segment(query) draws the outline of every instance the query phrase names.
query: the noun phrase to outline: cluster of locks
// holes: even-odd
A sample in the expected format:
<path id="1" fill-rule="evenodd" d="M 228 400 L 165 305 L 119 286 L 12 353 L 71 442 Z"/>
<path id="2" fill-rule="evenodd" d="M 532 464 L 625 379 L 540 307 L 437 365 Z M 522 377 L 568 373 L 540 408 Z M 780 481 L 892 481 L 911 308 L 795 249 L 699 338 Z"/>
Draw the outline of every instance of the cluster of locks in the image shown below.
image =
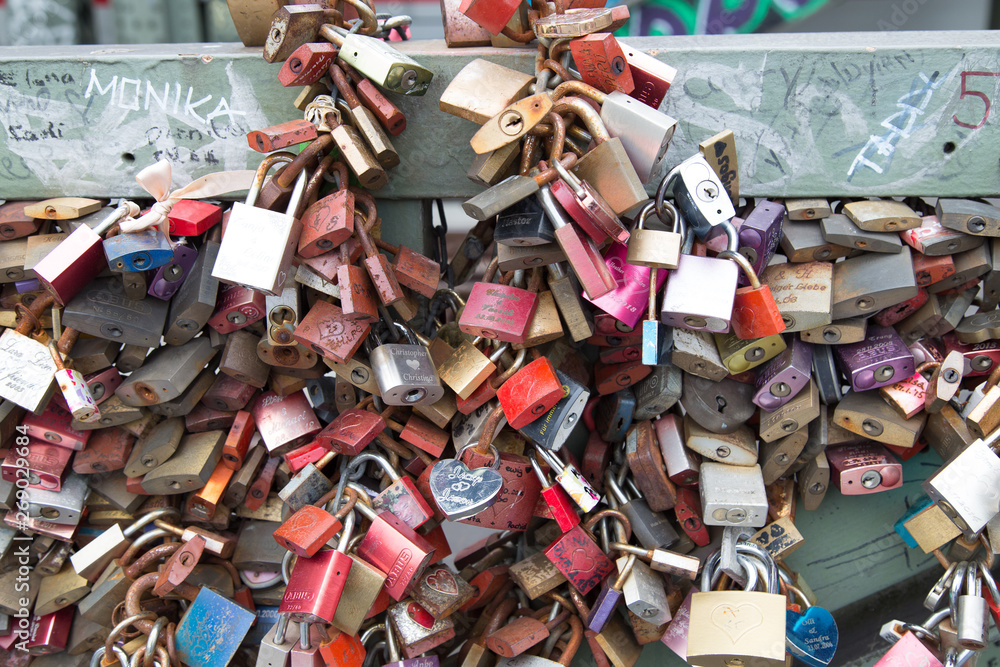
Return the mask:
<path id="1" fill-rule="evenodd" d="M 1000 548 L 1000 459 L 992 446 L 1000 431 L 1000 310 L 1000 210 L 984 200 L 741 200 L 733 132 L 723 131 L 668 171 L 665 157 L 677 122 L 657 110 L 676 72 L 611 35 L 629 13 L 597 2 L 442 1 L 450 45 L 539 43 L 534 77 L 478 58 L 453 77 L 440 97 L 440 109 L 478 123 L 470 179 L 488 188 L 463 206 L 478 222 L 450 262 L 385 242 L 374 196 L 400 159 L 389 138 L 403 132 L 407 120 L 383 92 L 423 96 L 433 74 L 386 41 L 406 31 L 407 18 L 379 15 L 363 0 L 281 6 L 242 36 L 281 66 L 280 83 L 304 88 L 295 104 L 306 117 L 249 133 L 249 148 L 267 154 L 252 180 L 227 172 L 168 194 L 169 172 L 139 175 L 159 201 L 138 220 L 139 206 L 72 197 L 0 205 L 1 317 L 0 438 L 6 451 L 0 471 L 0 644 L 5 665 L 281 666 L 530 667 L 569 665 L 585 642 L 597 666 L 634 667 L 646 645 L 660 643 L 698 667 L 832 663 L 838 642 L 836 623 L 784 558 L 804 541 L 793 522 L 796 509 L 816 510 L 831 484 L 845 496 L 899 488 L 903 461 L 930 445 L 946 463 L 922 483 L 927 494 L 896 525 L 906 543 L 937 555 L 946 571 L 924 603 L 933 614 L 924 624 L 888 623 L 882 635 L 894 644 L 880 665 L 972 664 L 985 644 L 989 614 L 1000 623 L 1000 598 L 988 566 Z M 453 554 L 442 526 L 447 521 L 494 529 L 496 534 Z M 228 209 L 196 199 L 248 187 L 249 197 Z"/>

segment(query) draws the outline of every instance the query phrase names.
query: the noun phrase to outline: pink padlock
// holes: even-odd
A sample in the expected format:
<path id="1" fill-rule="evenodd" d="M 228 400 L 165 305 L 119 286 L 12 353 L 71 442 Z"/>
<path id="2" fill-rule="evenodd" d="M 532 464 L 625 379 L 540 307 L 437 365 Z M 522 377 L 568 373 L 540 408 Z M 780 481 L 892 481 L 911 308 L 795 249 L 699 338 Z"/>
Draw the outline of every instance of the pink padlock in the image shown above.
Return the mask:
<path id="1" fill-rule="evenodd" d="M 646 311 L 649 295 L 650 268 L 629 264 L 626 260 L 628 245 L 613 242 L 604 255 L 604 261 L 617 285 L 615 289 L 595 299 L 590 299 L 585 292 L 582 296 L 602 310 L 633 329 Z M 660 290 L 667 278 L 668 271 L 657 271 L 656 290 Z"/>

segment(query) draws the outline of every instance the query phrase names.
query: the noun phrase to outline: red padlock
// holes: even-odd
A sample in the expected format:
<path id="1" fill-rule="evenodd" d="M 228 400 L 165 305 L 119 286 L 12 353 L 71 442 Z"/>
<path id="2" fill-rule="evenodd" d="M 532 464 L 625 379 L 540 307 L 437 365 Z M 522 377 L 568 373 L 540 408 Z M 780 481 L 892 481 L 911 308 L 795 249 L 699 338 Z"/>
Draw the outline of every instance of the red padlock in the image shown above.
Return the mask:
<path id="1" fill-rule="evenodd" d="M 458 321 L 461 330 L 472 335 L 513 343 L 525 343 L 527 332 L 538 305 L 538 294 L 506 284 L 514 274 L 507 274 L 499 285 L 491 282 L 497 271 L 498 261 L 495 257 L 488 267 L 482 282 L 475 283 Z"/>
<path id="2" fill-rule="evenodd" d="M 583 81 L 605 93 L 617 91 L 627 94 L 633 93 L 635 85 L 630 68 L 622 48 L 612 33 L 593 33 L 573 40 L 569 44 L 574 59 Z"/>
<path id="3" fill-rule="evenodd" d="M 339 48 L 326 41 L 315 43 L 306 43 L 295 50 L 284 63 L 278 74 L 278 79 L 282 86 L 305 86 L 316 82 L 326 74 L 331 63 L 336 60 Z"/>
<path id="4" fill-rule="evenodd" d="M 533 452 L 530 458 L 533 469 L 541 484 L 541 500 L 548 509 L 551 519 L 555 520 L 560 529 L 564 532 L 568 531 L 580 523 L 580 517 L 573 502 L 562 487 L 558 485 L 550 485 L 534 453 Z"/>
<path id="5" fill-rule="evenodd" d="M 571 586 L 584 596 L 601 583 L 616 567 L 599 546 L 590 531 L 603 517 L 612 517 L 620 522 L 625 529 L 626 542 L 631 538 L 631 524 L 623 514 L 615 510 L 604 510 L 597 513 L 581 526 L 576 526 L 553 542 L 544 552 L 546 556 L 567 579 Z"/>
<path id="6" fill-rule="evenodd" d="M 499 35 L 514 15 L 521 3 L 521 0 L 462 0 L 458 10 L 470 19 L 494 35 Z"/>
<path id="7" fill-rule="evenodd" d="M 341 521 L 322 508 L 311 505 L 305 505 L 289 517 L 274 531 L 273 536 L 276 542 L 286 549 L 306 558 L 311 558 L 335 535 L 343 528 Z"/>
<path id="8" fill-rule="evenodd" d="M 199 236 L 221 221 L 223 212 L 221 207 L 198 200 L 192 199 L 181 199 L 172 207 L 168 216 L 169 234 L 173 236 Z"/>
<path id="9" fill-rule="evenodd" d="M 702 520 L 702 509 L 698 491 L 696 487 L 688 487 L 678 486 L 676 502 L 674 509 L 679 525 L 693 542 L 699 546 L 707 546 L 711 541 L 708 530 Z"/>
<path id="10" fill-rule="evenodd" d="M 298 119 L 247 133 L 249 148 L 261 153 L 268 153 L 305 142 L 311 142 L 318 137 L 316 124 L 304 119 Z M 194 200 L 181 200 L 185 201 L 196 201 Z"/>
<path id="11" fill-rule="evenodd" d="M 316 438 L 322 445 L 337 453 L 352 456 L 357 455 L 369 445 L 386 427 L 384 419 L 378 414 L 364 409 L 352 408 L 341 413 L 318 434 Z"/>
<path id="12" fill-rule="evenodd" d="M 564 395 L 562 384 L 556 375 L 554 366 L 546 357 L 539 357 L 517 372 L 497 389 L 497 397 L 510 426 L 515 429 L 520 429 L 549 411 Z"/>
<path id="13" fill-rule="evenodd" d="M 234 470 L 239 470 L 243 462 L 256 428 L 255 420 L 250 412 L 241 409 L 236 415 L 225 442 L 222 453 L 222 464 Z"/>
<path id="14" fill-rule="evenodd" d="M 341 162 L 335 162 L 328 171 L 336 172 L 341 187 L 335 192 L 317 201 L 309 207 L 301 217 L 302 229 L 298 244 L 298 253 L 300 257 L 307 258 L 315 257 L 332 250 L 352 237 L 355 224 L 355 206 L 354 195 L 348 188 L 348 174 L 346 165 Z"/>

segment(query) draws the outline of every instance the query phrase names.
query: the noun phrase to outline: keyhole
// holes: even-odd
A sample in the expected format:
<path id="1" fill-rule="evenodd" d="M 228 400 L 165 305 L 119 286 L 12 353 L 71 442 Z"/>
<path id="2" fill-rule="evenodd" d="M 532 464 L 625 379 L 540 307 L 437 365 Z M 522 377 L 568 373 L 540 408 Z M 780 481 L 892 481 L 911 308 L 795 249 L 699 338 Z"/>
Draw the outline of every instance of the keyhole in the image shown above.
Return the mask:
<path id="1" fill-rule="evenodd" d="M 724 396 L 718 395 L 716 397 L 717 406 L 717 410 L 721 415 L 724 411 L 727 406 L 727 402 Z"/>

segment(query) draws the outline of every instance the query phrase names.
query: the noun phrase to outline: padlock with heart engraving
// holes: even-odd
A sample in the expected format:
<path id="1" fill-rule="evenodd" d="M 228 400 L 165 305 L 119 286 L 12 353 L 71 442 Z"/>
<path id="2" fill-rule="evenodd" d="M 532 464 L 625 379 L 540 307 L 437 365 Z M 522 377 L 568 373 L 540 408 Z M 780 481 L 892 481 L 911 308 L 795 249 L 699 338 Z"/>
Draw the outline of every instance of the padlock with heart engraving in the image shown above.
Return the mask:
<path id="1" fill-rule="evenodd" d="M 408 344 L 381 344 L 369 354 L 373 372 L 383 400 L 389 405 L 424 405 L 436 403 L 445 394 L 428 348 L 420 344 L 410 328 L 397 322 L 395 326 L 401 330 L 408 339 Z"/>
<path id="2" fill-rule="evenodd" d="M 720 552 L 714 552 L 706 561 L 699 593 L 692 595 L 687 651 L 687 659 L 693 665 L 700 667 L 715 667 L 719 665 L 744 663 L 781 667 L 785 664 L 785 598 L 778 594 L 778 580 L 777 567 L 772 559 L 759 547 L 751 543 L 738 543 L 736 553 L 762 559 L 766 570 L 765 593 L 752 590 L 714 591 L 713 584 L 722 571 L 717 569 Z M 751 570 L 756 569 L 753 563 L 740 559 L 742 565 Z"/>
<path id="3" fill-rule="evenodd" d="M 482 282 L 475 283 L 466 304 L 459 318 L 459 324 L 462 331 L 475 336 L 481 335 L 492 340 L 500 340 L 513 343 L 524 342 L 527 330 L 538 304 L 538 295 L 527 290 L 510 286 L 502 281 L 498 285 L 491 282 L 496 272 L 496 259 L 489 266 Z"/>
<path id="4" fill-rule="evenodd" d="M 372 499 L 372 506 L 376 511 L 383 510 L 387 511 L 411 528 L 416 529 L 432 518 L 433 511 L 410 477 L 396 471 L 386 457 L 370 452 L 365 452 L 354 456 L 348 468 L 348 474 L 359 468 L 364 463 L 370 461 L 381 467 L 392 483 Z"/>
<path id="5" fill-rule="evenodd" d="M 605 516 L 612 517 L 624 526 L 626 539 L 631 536 L 631 525 L 627 518 L 619 512 L 611 510 L 603 510 L 596 513 L 586 523 L 574 527 L 553 542 L 545 551 L 546 556 L 567 578 L 573 588 L 582 594 L 586 594 L 596 587 L 613 571 L 614 567 L 610 559 L 598 546 L 590 531 Z"/>

